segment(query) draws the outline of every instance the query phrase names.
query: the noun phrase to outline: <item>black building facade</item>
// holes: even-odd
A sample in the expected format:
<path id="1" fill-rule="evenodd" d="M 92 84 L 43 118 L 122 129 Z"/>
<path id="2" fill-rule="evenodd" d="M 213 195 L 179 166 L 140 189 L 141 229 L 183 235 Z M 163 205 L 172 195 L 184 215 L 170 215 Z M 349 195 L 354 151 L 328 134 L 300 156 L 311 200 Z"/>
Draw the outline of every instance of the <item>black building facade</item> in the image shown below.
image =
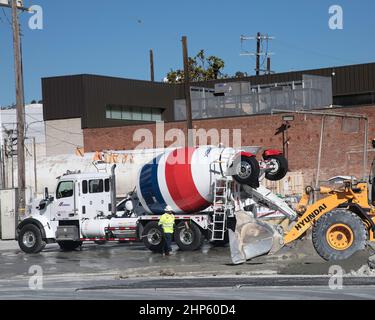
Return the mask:
<path id="1" fill-rule="evenodd" d="M 82 128 L 97 128 L 116 127 L 129 125 L 149 123 L 157 120 L 174 121 L 174 100 L 185 98 L 182 84 L 169 84 L 158 82 L 143 81 L 95 75 L 82 74 L 78 75 L 42 78 L 42 90 L 45 121 L 77 118 L 81 118 Z M 191 84 L 195 86 L 213 88 L 216 83 L 245 81 L 257 85 L 297 81 L 301 81 L 304 74 L 332 77 L 333 101 L 334 105 L 348 106 L 375 105 L 375 63 L 366 64 L 291 72 L 268 75 L 226 79 L 196 83 Z"/>

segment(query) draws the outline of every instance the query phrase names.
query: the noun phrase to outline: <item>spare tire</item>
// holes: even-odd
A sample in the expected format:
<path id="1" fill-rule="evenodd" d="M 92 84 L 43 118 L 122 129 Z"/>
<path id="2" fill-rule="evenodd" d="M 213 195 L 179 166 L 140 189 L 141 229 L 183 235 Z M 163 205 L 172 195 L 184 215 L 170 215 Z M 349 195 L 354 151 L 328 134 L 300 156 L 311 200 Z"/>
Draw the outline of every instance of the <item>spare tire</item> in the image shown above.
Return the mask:
<path id="1" fill-rule="evenodd" d="M 279 155 L 275 156 L 271 156 L 266 158 L 265 160 L 272 161 L 275 167 L 273 170 L 269 171 L 265 174 L 266 179 L 272 181 L 278 181 L 284 178 L 288 172 L 288 163 L 287 159 L 283 156 L 282 155 Z"/>
<path id="2" fill-rule="evenodd" d="M 232 177 L 239 183 L 248 185 L 253 188 L 259 188 L 259 183 L 260 167 L 256 157 L 252 157 L 242 156 L 236 159 L 235 158 L 233 165 L 234 169 L 237 174 Z"/>

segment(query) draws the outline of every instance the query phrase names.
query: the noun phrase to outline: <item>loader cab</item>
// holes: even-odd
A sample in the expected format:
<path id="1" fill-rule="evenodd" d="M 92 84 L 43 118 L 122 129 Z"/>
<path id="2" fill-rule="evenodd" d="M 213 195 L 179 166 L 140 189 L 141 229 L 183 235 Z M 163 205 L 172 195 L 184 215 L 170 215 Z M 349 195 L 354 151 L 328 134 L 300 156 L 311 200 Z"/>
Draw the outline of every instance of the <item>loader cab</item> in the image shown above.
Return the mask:
<path id="1" fill-rule="evenodd" d="M 110 176 L 105 173 L 78 173 L 64 175 L 58 179 L 55 195 L 54 206 L 54 218 L 57 220 L 79 220 L 83 218 L 93 218 L 103 216 L 107 216 L 111 214 L 111 201 Z"/>

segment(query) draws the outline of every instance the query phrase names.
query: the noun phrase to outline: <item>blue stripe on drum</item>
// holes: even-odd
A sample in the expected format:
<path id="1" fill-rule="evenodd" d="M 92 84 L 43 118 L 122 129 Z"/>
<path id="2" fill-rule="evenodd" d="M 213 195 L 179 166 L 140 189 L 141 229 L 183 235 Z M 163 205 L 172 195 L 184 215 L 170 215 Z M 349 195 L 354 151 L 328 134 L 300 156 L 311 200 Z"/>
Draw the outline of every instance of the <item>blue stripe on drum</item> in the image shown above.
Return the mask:
<path id="1" fill-rule="evenodd" d="M 140 174 L 140 188 L 141 194 L 143 198 L 150 210 L 154 214 L 163 214 L 166 206 L 166 203 L 161 193 L 158 181 L 158 177 L 159 161 L 162 156 L 161 154 L 151 162 L 145 165 L 144 166 Z"/>

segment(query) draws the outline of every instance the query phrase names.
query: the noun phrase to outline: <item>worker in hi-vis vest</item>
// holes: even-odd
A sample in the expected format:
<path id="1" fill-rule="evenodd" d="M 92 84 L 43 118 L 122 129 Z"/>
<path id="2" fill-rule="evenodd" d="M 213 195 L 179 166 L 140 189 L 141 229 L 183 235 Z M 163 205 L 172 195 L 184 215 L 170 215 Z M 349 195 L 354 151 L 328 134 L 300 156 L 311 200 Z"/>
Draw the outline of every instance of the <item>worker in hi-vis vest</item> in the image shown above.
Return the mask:
<path id="1" fill-rule="evenodd" d="M 174 231 L 175 217 L 174 217 L 172 208 L 170 206 L 166 206 L 165 211 L 165 213 L 161 216 L 158 224 L 162 226 L 163 231 L 164 241 L 163 254 L 168 255 L 170 255 L 172 248 L 171 247 L 172 239 Z"/>

